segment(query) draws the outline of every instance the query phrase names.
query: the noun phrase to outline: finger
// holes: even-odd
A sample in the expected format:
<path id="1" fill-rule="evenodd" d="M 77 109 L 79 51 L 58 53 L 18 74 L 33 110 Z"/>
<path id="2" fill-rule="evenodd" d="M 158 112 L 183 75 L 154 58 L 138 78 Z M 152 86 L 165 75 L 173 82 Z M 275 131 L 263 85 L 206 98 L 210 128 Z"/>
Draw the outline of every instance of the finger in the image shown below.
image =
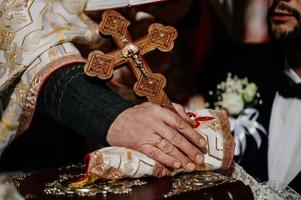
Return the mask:
<path id="1" fill-rule="evenodd" d="M 178 160 L 167 154 L 162 151 L 158 148 L 149 144 L 144 144 L 139 150 L 143 153 L 145 154 L 151 158 L 171 168 L 176 168 L 176 169 L 180 167 L 181 165 L 181 164 Z"/>
<path id="2" fill-rule="evenodd" d="M 158 134 L 172 143 L 175 147 L 181 151 L 191 160 L 197 164 L 202 164 L 204 159 L 202 152 L 192 144 L 180 133 L 177 130 L 167 126 L 163 124 L 159 125 L 161 126 L 157 126 Z"/>
<path id="3" fill-rule="evenodd" d="M 162 119 L 167 125 L 169 127 L 176 130 L 182 134 L 183 135 L 191 142 L 197 146 L 204 148 L 206 144 L 205 140 L 201 134 L 200 134 L 195 130 L 184 120 L 176 114 L 166 109 L 165 108 L 165 112 L 161 112 L 161 114 L 160 116 Z M 164 137 L 167 139 L 170 139 L 170 137 L 174 137 L 177 139 L 178 139 L 175 133 L 177 132 L 175 131 L 168 130 L 173 134 L 169 133 L 168 138 Z"/>
<path id="4" fill-rule="evenodd" d="M 191 118 L 187 115 L 183 106 L 179 104 L 173 103 L 172 103 L 174 106 L 176 110 L 180 117 L 181 117 L 188 123 L 192 126 L 193 124 L 193 120 L 191 120 Z"/>
<path id="5" fill-rule="evenodd" d="M 160 142 L 157 143 L 156 146 L 165 153 L 180 161 L 181 164 L 183 168 L 187 171 L 194 171 L 196 167 L 194 163 L 181 152 L 171 143 L 167 140 L 165 139 L 161 139 Z"/>

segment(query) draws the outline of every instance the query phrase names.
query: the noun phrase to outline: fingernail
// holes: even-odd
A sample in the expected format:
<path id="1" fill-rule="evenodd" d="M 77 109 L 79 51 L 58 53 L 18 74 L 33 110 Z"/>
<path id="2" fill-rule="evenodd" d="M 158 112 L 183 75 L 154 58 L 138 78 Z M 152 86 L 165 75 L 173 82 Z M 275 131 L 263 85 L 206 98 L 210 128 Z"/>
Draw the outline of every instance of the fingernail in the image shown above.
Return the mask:
<path id="1" fill-rule="evenodd" d="M 199 155 L 196 156 L 196 159 L 199 164 L 202 164 L 203 162 L 203 156 L 199 154 Z"/>
<path id="2" fill-rule="evenodd" d="M 173 163 L 174 168 L 180 168 L 181 164 L 181 163 L 177 161 Z"/>
<path id="3" fill-rule="evenodd" d="M 201 147 L 205 147 L 206 143 L 207 142 L 203 139 L 201 139 L 200 138 L 199 143 Z"/>
<path id="4" fill-rule="evenodd" d="M 195 165 L 194 164 L 190 162 L 191 163 L 186 164 L 188 165 L 186 166 L 189 171 L 193 171 L 195 169 Z"/>

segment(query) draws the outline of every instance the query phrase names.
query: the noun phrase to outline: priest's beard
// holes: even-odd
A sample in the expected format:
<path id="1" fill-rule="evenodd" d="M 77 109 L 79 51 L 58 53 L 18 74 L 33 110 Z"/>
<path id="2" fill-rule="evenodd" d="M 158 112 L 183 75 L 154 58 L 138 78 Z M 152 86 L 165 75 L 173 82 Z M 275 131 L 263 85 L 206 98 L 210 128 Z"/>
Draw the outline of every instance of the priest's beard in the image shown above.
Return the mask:
<path id="1" fill-rule="evenodd" d="M 268 28 L 269 34 L 272 40 L 273 41 L 282 48 L 286 50 L 292 51 L 297 51 L 301 52 L 301 16 L 300 12 L 292 8 L 281 2 L 278 2 L 280 3 L 274 5 L 269 9 L 268 14 Z M 293 30 L 286 32 L 279 33 L 274 30 L 273 30 L 271 21 L 272 13 L 276 8 L 289 12 L 294 16 L 298 23 L 298 25 L 293 28 Z"/>

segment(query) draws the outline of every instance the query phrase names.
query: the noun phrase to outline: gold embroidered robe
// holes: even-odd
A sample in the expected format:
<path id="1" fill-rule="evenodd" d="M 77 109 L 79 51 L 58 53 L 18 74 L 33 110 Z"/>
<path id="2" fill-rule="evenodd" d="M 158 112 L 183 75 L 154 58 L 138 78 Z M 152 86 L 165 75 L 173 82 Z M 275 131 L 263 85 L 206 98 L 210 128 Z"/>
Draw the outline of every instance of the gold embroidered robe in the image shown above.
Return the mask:
<path id="1" fill-rule="evenodd" d="M 0 0 L 0 156 L 8 144 L 18 135 L 24 132 L 28 127 L 32 119 L 37 101 L 37 96 L 44 82 L 49 75 L 57 69 L 69 63 L 80 62 L 85 62 L 80 53 L 72 42 L 76 42 L 84 44 L 95 44 L 101 42 L 96 23 L 91 20 L 85 13 L 89 8 L 95 10 L 100 4 L 93 0 Z"/>

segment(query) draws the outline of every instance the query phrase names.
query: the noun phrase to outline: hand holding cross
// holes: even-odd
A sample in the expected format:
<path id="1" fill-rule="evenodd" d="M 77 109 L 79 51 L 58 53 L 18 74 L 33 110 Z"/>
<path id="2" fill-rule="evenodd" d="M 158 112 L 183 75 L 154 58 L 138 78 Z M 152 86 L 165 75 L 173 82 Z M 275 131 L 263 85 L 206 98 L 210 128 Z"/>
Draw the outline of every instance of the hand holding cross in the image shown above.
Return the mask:
<path id="1" fill-rule="evenodd" d="M 172 168 L 178 168 L 182 166 L 188 171 L 192 171 L 196 168 L 195 164 L 201 164 L 204 159 L 202 153 L 197 147 L 203 148 L 206 145 L 204 139 L 189 125 L 190 119 L 186 114 L 183 107 L 179 105 L 175 108 L 163 90 L 166 84 L 166 80 L 164 76 L 160 74 L 154 74 L 145 61 L 142 55 L 155 49 L 165 52 L 169 51 L 173 48 L 175 40 L 177 36 L 177 32 L 174 28 L 155 23 L 150 26 L 148 35 L 133 42 L 127 28 L 131 23 L 115 11 L 110 10 L 103 12 L 102 21 L 99 26 L 99 31 L 105 35 L 111 35 L 120 49 L 105 54 L 100 51 L 94 51 L 88 57 L 88 61 L 85 67 L 85 73 L 90 76 L 96 76 L 104 80 L 111 78 L 113 75 L 113 70 L 126 62 L 138 81 L 134 84 L 134 90 L 137 95 L 146 97 L 151 102 L 156 104 L 144 103 L 127 109 L 120 114 L 111 125 L 107 134 L 107 140 L 110 145 L 128 147 L 143 153 L 156 160 Z M 168 108 L 171 112 L 161 107 Z"/>

